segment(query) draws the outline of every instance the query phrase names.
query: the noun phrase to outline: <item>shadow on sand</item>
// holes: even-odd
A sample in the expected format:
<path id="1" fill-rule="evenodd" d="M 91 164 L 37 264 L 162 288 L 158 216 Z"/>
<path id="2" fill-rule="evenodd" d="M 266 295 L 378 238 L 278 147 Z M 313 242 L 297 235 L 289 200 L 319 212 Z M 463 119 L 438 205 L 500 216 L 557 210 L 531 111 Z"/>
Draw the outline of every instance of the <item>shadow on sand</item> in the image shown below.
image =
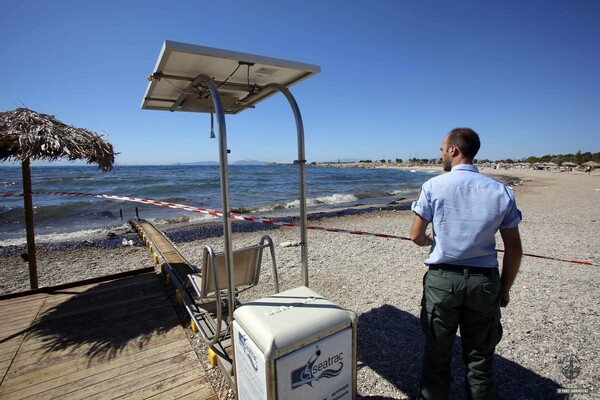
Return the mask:
<path id="1" fill-rule="evenodd" d="M 358 316 L 358 368 L 367 366 L 412 398 L 416 398 L 421 371 L 421 360 L 424 340 L 418 318 L 406 312 L 389 305 L 385 305 Z M 558 399 L 565 398 L 557 394 L 558 383 L 535 373 L 506 358 L 496 355 L 494 360 L 499 399 Z M 450 399 L 467 399 L 464 384 L 465 369 L 462 360 L 462 351 L 460 340 L 457 340 L 453 348 L 452 363 L 453 378 Z M 392 400 L 392 397 L 372 396 L 358 396 L 357 399 L 372 400 Z"/>

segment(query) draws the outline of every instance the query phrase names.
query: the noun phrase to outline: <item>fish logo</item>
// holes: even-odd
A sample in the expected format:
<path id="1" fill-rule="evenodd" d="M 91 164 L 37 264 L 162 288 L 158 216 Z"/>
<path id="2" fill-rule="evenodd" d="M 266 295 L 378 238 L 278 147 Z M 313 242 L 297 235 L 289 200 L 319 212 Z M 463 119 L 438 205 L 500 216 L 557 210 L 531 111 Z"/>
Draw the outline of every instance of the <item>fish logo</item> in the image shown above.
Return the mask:
<path id="1" fill-rule="evenodd" d="M 339 375 L 343 368 L 343 352 L 330 357 L 326 360 L 317 363 L 317 359 L 321 356 L 321 350 L 317 344 L 315 351 L 315 354 L 311 356 L 305 365 L 291 372 L 291 389 L 296 389 L 304 385 L 308 385 L 312 387 L 313 382 L 328 378 L 332 378 Z"/>
<path id="2" fill-rule="evenodd" d="M 238 337 L 241 348 L 243 352 L 247 357 L 251 365 L 255 372 L 258 371 L 258 364 L 256 356 L 247 344 L 247 340 L 248 340 L 247 336 L 243 335 L 242 333 L 238 333 Z"/>

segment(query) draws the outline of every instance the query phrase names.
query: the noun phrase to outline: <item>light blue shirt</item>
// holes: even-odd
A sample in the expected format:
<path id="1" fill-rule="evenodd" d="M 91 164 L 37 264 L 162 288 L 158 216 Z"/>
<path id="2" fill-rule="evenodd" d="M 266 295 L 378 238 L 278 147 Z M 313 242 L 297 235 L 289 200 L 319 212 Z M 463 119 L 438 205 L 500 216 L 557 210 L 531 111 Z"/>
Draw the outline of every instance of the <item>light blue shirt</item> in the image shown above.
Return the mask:
<path id="1" fill-rule="evenodd" d="M 429 257 L 424 261 L 427 265 L 444 263 L 480 267 L 498 267 L 495 237 L 496 232 L 500 229 L 512 228 L 518 225 L 522 218 L 521 212 L 517 208 L 513 192 L 505 185 L 480 173 L 475 165 L 459 164 L 448 173 L 437 176 L 424 183 L 418 200 L 412 203 L 411 209 L 426 220 L 432 223 L 434 234 L 434 242 L 431 247 Z"/>

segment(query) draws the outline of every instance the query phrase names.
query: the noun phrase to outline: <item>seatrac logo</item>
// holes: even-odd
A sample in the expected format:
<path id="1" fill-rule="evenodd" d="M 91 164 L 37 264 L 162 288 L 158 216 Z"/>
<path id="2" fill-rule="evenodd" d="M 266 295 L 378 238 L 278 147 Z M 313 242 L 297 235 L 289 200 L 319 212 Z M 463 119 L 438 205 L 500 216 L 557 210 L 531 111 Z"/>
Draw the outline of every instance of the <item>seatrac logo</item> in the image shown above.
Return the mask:
<path id="1" fill-rule="evenodd" d="M 343 351 L 317 363 L 318 358 L 321 356 L 321 350 L 317 344 L 314 355 L 311 355 L 309 359 L 305 365 L 291 372 L 291 386 L 292 390 L 300 387 L 304 385 L 308 385 L 312 387 L 313 382 L 323 379 L 332 378 L 339 375 L 343 368 Z"/>
<path id="2" fill-rule="evenodd" d="M 241 348 L 244 354 L 245 354 L 249 361 L 254 371 L 258 371 L 258 364 L 256 355 L 254 353 L 247 343 L 248 338 L 247 336 L 242 334 L 243 333 L 238 333 L 238 337 Z"/>

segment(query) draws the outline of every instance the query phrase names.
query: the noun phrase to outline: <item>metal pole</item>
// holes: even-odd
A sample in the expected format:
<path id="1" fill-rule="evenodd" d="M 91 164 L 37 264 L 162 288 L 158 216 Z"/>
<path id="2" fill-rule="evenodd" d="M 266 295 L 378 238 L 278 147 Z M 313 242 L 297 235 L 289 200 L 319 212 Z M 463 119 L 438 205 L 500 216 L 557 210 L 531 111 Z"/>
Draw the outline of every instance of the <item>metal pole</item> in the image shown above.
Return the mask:
<path id="1" fill-rule="evenodd" d="M 306 163 L 305 154 L 304 131 L 302 119 L 298 105 L 290 91 L 282 84 L 272 83 L 265 86 L 265 89 L 270 87 L 276 89 L 285 95 L 292 109 L 296 123 L 298 147 L 298 157 L 300 188 L 300 214 L 301 236 L 301 252 L 302 272 L 304 284 L 307 288 L 309 286 L 308 271 L 308 250 L 307 227 L 306 194 L 306 180 L 305 169 Z"/>
<path id="2" fill-rule="evenodd" d="M 235 306 L 234 280 L 233 262 L 231 221 L 230 216 L 229 191 L 228 184 L 228 156 L 225 118 L 217 86 L 208 75 L 201 74 L 193 81 L 202 83 L 209 87 L 215 109 L 215 115 L 217 120 L 219 133 L 219 144 L 220 174 L 222 198 L 223 223 L 224 233 L 224 246 L 225 266 L 227 271 L 228 287 L 228 301 L 229 305 L 228 309 L 229 323 L 233 322 L 233 313 Z"/>

